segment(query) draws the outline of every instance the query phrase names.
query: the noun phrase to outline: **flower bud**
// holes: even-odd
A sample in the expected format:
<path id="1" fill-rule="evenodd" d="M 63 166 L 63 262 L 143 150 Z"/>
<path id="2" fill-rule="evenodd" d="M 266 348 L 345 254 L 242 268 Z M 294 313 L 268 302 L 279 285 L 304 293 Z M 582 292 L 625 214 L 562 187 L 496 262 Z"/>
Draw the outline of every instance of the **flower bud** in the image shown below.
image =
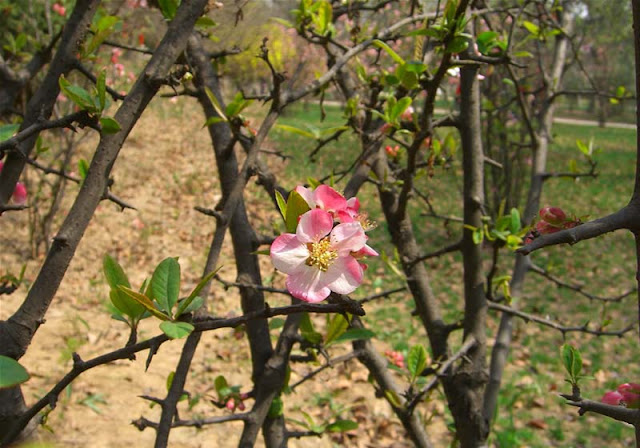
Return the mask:
<path id="1" fill-rule="evenodd" d="M 561 209 L 557 207 L 545 207 L 539 210 L 539 214 L 541 219 L 551 224 L 557 225 L 561 225 L 567 218 L 565 212 Z"/>
<path id="2" fill-rule="evenodd" d="M 546 221 L 542 220 L 537 222 L 535 227 L 536 229 L 541 235 L 554 233 L 563 230 L 559 227 L 557 227 Z"/>

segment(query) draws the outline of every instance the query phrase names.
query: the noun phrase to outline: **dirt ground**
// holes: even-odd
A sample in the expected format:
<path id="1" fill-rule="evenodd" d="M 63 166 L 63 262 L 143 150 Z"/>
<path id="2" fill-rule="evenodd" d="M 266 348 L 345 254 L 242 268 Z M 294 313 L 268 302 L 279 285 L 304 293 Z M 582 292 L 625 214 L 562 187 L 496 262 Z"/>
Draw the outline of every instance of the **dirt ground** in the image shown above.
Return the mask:
<path id="1" fill-rule="evenodd" d="M 214 220 L 193 210 L 195 206 L 213 207 L 220 196 L 215 173 L 215 164 L 207 132 L 203 129 L 200 112 L 190 104 L 181 102 L 174 105 L 157 105 L 145 114 L 128 139 L 114 168 L 114 193 L 138 208 L 122 212 L 115 204 L 103 202 L 92 220 L 55 298 L 22 363 L 32 376 L 23 389 L 28 403 L 32 403 L 49 390 L 71 367 L 70 353 L 75 350 L 85 360 L 123 346 L 129 334 L 125 325 L 110 318 L 105 306 L 108 300 L 108 290 L 101 271 L 103 254 L 108 253 L 117 258 L 137 288 L 157 263 L 168 256 L 178 256 L 182 267 L 182 292 L 186 293 L 195 285 L 201 273 L 214 228 Z M 144 368 L 147 352 L 139 353 L 135 361 L 120 361 L 96 368 L 81 375 L 60 398 L 56 409 L 49 414 L 46 427 L 39 429 L 33 438 L 44 446 L 61 447 L 83 447 L 152 446 L 155 434 L 153 430 L 138 431 L 130 422 L 140 417 L 157 420 L 160 414 L 158 406 L 152 407 L 139 395 L 165 396 L 167 375 L 175 369 L 182 345 L 179 339 L 163 345 L 146 372 Z M 290 446 L 307 447 L 355 446 L 360 447 L 411 446 L 404 438 L 404 432 L 384 401 L 375 397 L 365 369 L 355 362 L 325 370 L 319 378 L 285 399 L 287 417 L 303 420 L 299 409 L 307 411 L 318 421 L 333 416 L 331 407 L 347 406 L 341 417 L 358 420 L 360 427 L 348 433 L 293 441 Z M 243 392 L 249 389 L 250 364 L 246 339 L 236 340 L 231 329 L 205 333 L 196 354 L 186 388 L 192 394 L 202 394 L 202 398 L 191 413 L 182 408 L 181 417 L 223 415 L 230 411 L 214 408 L 207 398 L 214 398 L 213 379 L 223 373 L 231 384 L 242 385 Z M 25 262 L 27 285 L 35 279 L 43 257 L 29 258 L 28 213 L 7 213 L 0 219 L 0 271 L 17 273 Z M 170 440 L 170 447 L 235 447 L 242 427 L 236 422 L 196 429 L 173 429 Z M 222 316 L 241 313 L 237 295 L 215 284 L 210 300 L 210 312 Z M 276 215 L 262 207 L 260 196 L 248 194 L 248 207 L 259 230 L 269 229 Z M 22 285 L 13 295 L 0 297 L 0 318 L 5 319 L 19 306 L 28 288 Z M 222 259 L 221 277 L 230 280 L 235 278 L 228 244 Z M 147 319 L 141 326 L 138 340 L 158 334 L 157 322 Z M 79 187 L 70 184 L 61 216 L 66 214 Z M 292 382 L 309 372 L 312 367 L 298 364 L 293 366 Z M 82 151 L 87 159 L 96 142 L 90 139 Z M 265 273 L 271 273 L 268 259 L 264 256 Z"/>

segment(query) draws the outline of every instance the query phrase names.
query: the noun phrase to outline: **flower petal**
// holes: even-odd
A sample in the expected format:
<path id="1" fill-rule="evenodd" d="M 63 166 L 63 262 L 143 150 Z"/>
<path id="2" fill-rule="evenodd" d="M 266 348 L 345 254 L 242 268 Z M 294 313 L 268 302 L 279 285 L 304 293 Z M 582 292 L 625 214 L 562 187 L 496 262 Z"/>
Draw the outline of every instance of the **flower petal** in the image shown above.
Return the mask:
<path id="1" fill-rule="evenodd" d="M 288 276 L 286 282 L 286 286 L 289 292 L 295 297 L 306 302 L 315 303 L 319 302 L 327 298 L 331 292 L 326 284 L 325 273 L 314 267 L 302 265 L 295 272 Z"/>
<path id="2" fill-rule="evenodd" d="M 365 246 L 367 238 L 361 225 L 359 222 L 351 222 L 349 223 L 343 223 L 336 226 L 331 233 L 331 244 L 333 249 L 338 251 L 340 254 L 345 255 L 351 252 L 357 252 Z"/>
<path id="3" fill-rule="evenodd" d="M 299 240 L 304 243 L 318 242 L 321 239 L 330 233 L 333 226 L 333 217 L 327 212 L 320 209 L 313 209 L 301 215 L 296 231 L 296 235 Z"/>
<path id="4" fill-rule="evenodd" d="M 334 280 L 327 286 L 333 291 L 340 294 L 348 294 L 354 291 L 363 281 L 363 269 L 354 257 L 349 256 L 344 257 L 338 257 L 329 268 L 326 274 L 328 278 L 336 276 Z"/>
<path id="5" fill-rule="evenodd" d="M 14 203 L 17 205 L 22 205 L 26 204 L 27 200 L 27 191 L 25 186 L 21 182 L 17 182 L 14 191 L 12 195 Z"/>
<path id="6" fill-rule="evenodd" d="M 357 197 L 353 197 L 347 200 L 347 208 L 351 210 L 353 213 L 357 214 L 359 210 L 360 206 L 360 203 Z"/>
<path id="7" fill-rule="evenodd" d="M 284 273 L 289 274 L 295 271 L 301 264 L 304 265 L 309 254 L 306 244 L 298 240 L 295 234 L 286 233 L 277 237 L 272 244 L 270 250 L 271 259 L 274 267 Z"/>
<path id="8" fill-rule="evenodd" d="M 313 198 L 313 191 L 310 189 L 303 186 L 296 186 L 295 190 L 307 203 L 311 209 L 314 209 L 316 206 L 315 202 Z"/>
<path id="9" fill-rule="evenodd" d="M 328 211 L 335 212 L 347 209 L 347 201 L 342 195 L 332 188 L 326 185 L 319 185 L 314 192 L 314 199 L 316 204 L 322 209 Z"/>

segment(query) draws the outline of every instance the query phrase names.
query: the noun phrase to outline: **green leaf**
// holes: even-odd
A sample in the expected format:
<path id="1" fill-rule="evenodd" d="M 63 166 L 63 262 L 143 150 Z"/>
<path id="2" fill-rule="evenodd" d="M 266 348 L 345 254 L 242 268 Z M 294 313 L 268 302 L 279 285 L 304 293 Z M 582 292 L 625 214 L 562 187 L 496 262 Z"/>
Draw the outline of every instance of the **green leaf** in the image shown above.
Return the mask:
<path id="1" fill-rule="evenodd" d="M 361 328 L 351 328 L 346 331 L 336 338 L 334 342 L 337 343 L 346 342 L 356 340 L 363 340 L 370 339 L 375 337 L 375 333 L 369 329 Z"/>
<path id="2" fill-rule="evenodd" d="M 326 427 L 327 432 L 344 432 L 357 429 L 358 427 L 358 423 L 354 421 L 350 420 L 337 420 Z"/>
<path id="3" fill-rule="evenodd" d="M 84 159 L 80 159 L 78 162 L 78 170 L 80 177 L 82 180 L 86 179 L 87 174 L 89 169 L 89 166 L 88 162 Z"/>
<path id="4" fill-rule="evenodd" d="M 102 43 L 113 31 L 120 20 L 117 16 L 103 16 L 98 19 L 97 22 L 92 25 L 93 34 L 90 40 L 86 45 L 82 55 L 87 56 L 95 51 Z"/>
<path id="5" fill-rule="evenodd" d="M 460 53 L 465 50 L 469 46 L 469 42 L 467 38 L 462 36 L 456 36 L 450 41 L 445 50 L 446 53 Z"/>
<path id="6" fill-rule="evenodd" d="M 397 101 L 397 103 L 393 107 L 391 114 L 391 120 L 395 121 L 402 115 L 412 103 L 412 99 L 409 97 L 404 97 Z"/>
<path id="7" fill-rule="evenodd" d="M 568 344 L 564 344 L 562 347 L 562 357 L 564 366 L 568 373 L 570 377 L 572 384 L 577 383 L 581 372 L 582 366 L 582 361 L 581 356 L 579 351 L 572 346 Z"/>
<path id="8" fill-rule="evenodd" d="M 142 305 L 122 291 L 118 289 L 110 289 L 109 296 L 111 301 L 115 308 L 124 314 L 135 320 L 144 314 L 145 309 Z"/>
<path id="9" fill-rule="evenodd" d="M 203 127 L 207 127 L 220 122 L 224 122 L 225 121 L 223 118 L 219 117 L 215 116 L 217 117 L 211 117 L 207 119 L 203 126 Z"/>
<path id="10" fill-rule="evenodd" d="M 316 139 L 317 137 L 315 134 L 307 130 L 288 125 L 282 124 L 277 124 L 275 127 L 287 132 L 289 132 L 303 136 L 309 138 Z"/>
<path id="11" fill-rule="evenodd" d="M 210 280 L 218 273 L 222 266 L 218 267 L 218 268 L 211 272 L 201 279 L 194 289 L 186 299 L 182 301 L 176 313 L 176 317 L 182 314 L 199 308 L 202 304 L 202 300 L 200 297 L 200 305 L 196 307 L 191 306 L 192 302 L 197 298 L 199 298 L 198 295 Z M 178 279 L 179 277 L 179 271 L 178 273 Z M 178 280 L 178 286 L 179 284 L 179 278 Z"/>
<path id="12" fill-rule="evenodd" d="M 169 257 L 162 261 L 156 268 L 152 276 L 151 283 L 151 289 L 152 297 L 159 305 L 161 310 L 171 317 L 172 309 L 179 297 L 180 277 L 180 266 L 178 262 L 175 258 Z"/>
<path id="13" fill-rule="evenodd" d="M 187 336 L 194 330 L 194 326 L 187 322 L 182 322 L 164 321 L 160 324 L 160 328 L 170 339 L 179 339 Z"/>
<path id="14" fill-rule="evenodd" d="M 326 336 L 324 341 L 327 346 L 340 336 L 348 329 L 349 323 L 342 314 L 335 314 L 331 320 L 327 328 Z"/>
<path id="15" fill-rule="evenodd" d="M 215 110 L 223 121 L 228 121 L 228 118 L 226 117 L 218 100 L 211 90 L 207 87 L 205 87 L 205 92 Z M 211 121 L 211 118 L 207 119 Z"/>
<path id="16" fill-rule="evenodd" d="M 290 233 L 295 233 L 298 223 L 299 216 L 311 209 L 302 196 L 294 190 L 290 192 L 287 203 L 285 219 L 286 230 Z"/>
<path id="17" fill-rule="evenodd" d="M 512 208 L 511 211 L 511 218 L 510 229 L 509 229 L 511 234 L 517 234 L 521 229 L 521 220 L 519 212 L 517 208 Z"/>
<path id="18" fill-rule="evenodd" d="M 252 100 L 245 100 L 242 93 L 237 93 L 232 102 L 228 104 L 225 110 L 227 117 L 233 117 L 239 114 L 247 107 L 252 103 Z"/>
<path id="19" fill-rule="evenodd" d="M 527 51 L 518 51 L 513 53 L 513 56 L 516 57 L 529 58 L 533 57 L 533 54 L 531 52 Z"/>
<path id="20" fill-rule="evenodd" d="M 204 304 L 204 300 L 201 296 L 196 296 L 190 300 L 187 305 L 182 305 L 186 303 L 186 299 L 180 302 L 179 303 L 178 311 L 176 313 L 176 317 L 193 312 L 199 309 Z"/>
<path id="21" fill-rule="evenodd" d="M 201 29 L 205 28 L 204 29 L 216 26 L 217 25 L 215 21 L 209 17 L 206 16 L 202 16 L 197 19 L 196 23 L 196 27 Z"/>
<path id="22" fill-rule="evenodd" d="M 72 101 L 82 109 L 91 112 L 95 112 L 96 108 L 92 97 L 88 91 L 81 87 L 73 85 L 61 75 L 59 79 L 59 86 L 63 93 Z"/>
<path id="23" fill-rule="evenodd" d="M 482 228 L 477 228 L 473 230 L 472 237 L 473 242 L 477 245 L 482 243 L 484 238 L 484 232 Z"/>
<path id="24" fill-rule="evenodd" d="M 269 324 L 269 328 L 270 330 L 282 328 L 284 326 L 285 320 L 281 318 L 274 318 L 270 320 Z"/>
<path id="25" fill-rule="evenodd" d="M 179 4 L 179 0 L 158 0 L 158 4 L 163 15 L 166 19 L 171 20 L 174 18 Z"/>
<path id="26" fill-rule="evenodd" d="M 309 313 L 303 313 L 300 325 L 300 332 L 303 338 L 307 341 L 313 344 L 318 344 L 322 342 L 322 335 L 315 331 L 312 321 L 310 319 Z"/>
<path id="27" fill-rule="evenodd" d="M 268 412 L 268 416 L 271 418 L 277 418 L 283 415 L 284 406 L 282 398 L 280 396 L 276 396 L 273 400 L 271 404 Z"/>
<path id="28" fill-rule="evenodd" d="M 113 118 L 109 117 L 103 117 L 99 119 L 102 129 L 105 134 L 114 134 L 121 130 L 119 123 Z"/>
<path id="29" fill-rule="evenodd" d="M 0 389 L 13 387 L 29 380 L 30 376 L 29 374 L 23 366 L 13 359 L 5 356 L 0 355 Z"/>
<path id="30" fill-rule="evenodd" d="M 214 386 L 220 400 L 221 401 L 225 400 L 223 399 L 228 395 L 228 391 L 231 389 L 230 388 L 226 379 L 223 375 L 220 375 L 215 378 L 214 382 Z"/>
<path id="31" fill-rule="evenodd" d="M 424 346 L 420 344 L 412 346 L 407 357 L 407 370 L 411 373 L 412 377 L 412 383 L 416 377 L 420 375 L 427 365 L 428 355 L 426 350 Z"/>
<path id="32" fill-rule="evenodd" d="M 390 55 L 391 57 L 396 63 L 404 65 L 405 63 L 404 59 L 397 54 L 391 47 L 381 40 L 376 39 L 372 42 L 374 46 L 375 46 L 382 49 Z"/>
<path id="33" fill-rule="evenodd" d="M 275 195 L 277 204 L 281 214 L 283 218 L 283 220 L 286 216 L 287 205 L 285 200 L 280 191 L 276 190 L 275 191 Z"/>
<path id="34" fill-rule="evenodd" d="M 126 293 L 130 297 L 134 299 L 153 315 L 158 318 L 162 320 L 170 320 L 170 316 L 158 310 L 151 299 L 145 295 L 135 291 L 125 286 L 118 286 L 118 289 Z"/>
<path id="35" fill-rule="evenodd" d="M 389 403 L 393 406 L 397 408 L 401 408 L 402 404 L 400 397 L 393 391 L 389 389 L 384 390 L 384 394 Z"/>
<path id="36" fill-rule="evenodd" d="M 105 110 L 106 104 L 106 70 L 102 70 L 99 75 L 96 82 L 96 89 L 101 111 Z"/>
<path id="37" fill-rule="evenodd" d="M 533 35 L 537 37 L 540 33 L 540 27 L 535 24 L 529 21 L 523 21 L 523 26 Z"/>
<path id="38" fill-rule="evenodd" d="M 17 124 L 9 124 L 0 126 L 0 142 L 4 141 L 10 138 L 19 130 L 20 126 L 20 124 L 15 123 Z"/>

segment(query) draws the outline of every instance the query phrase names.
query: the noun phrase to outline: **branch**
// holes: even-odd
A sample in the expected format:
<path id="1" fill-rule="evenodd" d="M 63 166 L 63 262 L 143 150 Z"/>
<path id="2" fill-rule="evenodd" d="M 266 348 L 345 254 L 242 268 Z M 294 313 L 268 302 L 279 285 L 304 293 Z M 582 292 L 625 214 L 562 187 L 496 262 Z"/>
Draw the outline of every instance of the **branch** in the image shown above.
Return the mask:
<path id="1" fill-rule="evenodd" d="M 357 301 L 362 304 L 375 300 L 379 298 L 385 298 L 397 293 L 402 292 L 407 292 L 407 286 L 404 286 L 393 289 L 383 291 L 379 293 L 368 296 Z"/>
<path id="2" fill-rule="evenodd" d="M 526 322 L 531 321 L 554 329 L 560 331 L 564 335 L 570 332 L 579 332 L 599 336 L 615 336 L 620 337 L 634 328 L 634 324 L 630 324 L 622 329 L 621 330 L 609 331 L 589 328 L 589 324 L 588 322 L 581 326 L 564 326 L 552 320 L 528 313 L 520 311 L 514 308 L 493 302 L 488 302 L 488 308 L 519 317 Z"/>
<path id="3" fill-rule="evenodd" d="M 43 165 L 36 161 L 37 160 L 27 159 L 27 163 L 42 171 L 46 174 L 54 174 L 71 181 L 77 184 L 81 184 L 83 180 L 75 176 L 70 175 L 62 170 L 57 170 Z M 122 210 L 127 209 L 137 210 L 136 207 L 126 202 L 107 190 L 105 194 L 103 195 L 103 199 L 107 199 L 121 207 Z"/>
<path id="4" fill-rule="evenodd" d="M 33 135 L 45 130 L 55 128 L 67 128 L 75 130 L 72 125 L 75 122 L 80 123 L 82 127 L 87 126 L 99 131 L 100 129 L 95 118 L 90 117 L 86 111 L 81 111 L 53 120 L 47 120 L 41 116 L 36 121 L 7 140 L 0 142 L 0 151 L 7 150 L 15 150 L 25 157 L 27 157 L 17 147 L 20 143 Z"/>
<path id="5" fill-rule="evenodd" d="M 250 413 L 238 413 L 240 414 L 235 414 L 198 419 L 184 420 L 181 419 L 173 421 L 170 428 L 183 427 L 194 427 L 199 429 L 207 425 L 223 423 L 231 421 L 246 421 L 251 418 Z M 140 418 L 131 422 L 131 424 L 141 431 L 149 427 L 157 430 L 159 427 L 159 423 L 154 422 L 143 417 Z"/>
<path id="6" fill-rule="evenodd" d="M 441 378 L 447 374 L 453 363 L 467 354 L 477 343 L 476 339 L 471 335 L 464 343 L 460 349 L 443 363 L 440 366 L 435 373 L 435 377 L 429 381 L 417 395 L 410 400 L 407 406 L 412 413 L 416 406 L 430 390 L 434 388 Z"/>
<path id="7" fill-rule="evenodd" d="M 421 256 L 412 261 L 411 263 L 417 263 L 449 253 L 459 251 L 462 246 L 462 239 L 456 242 L 446 246 L 437 250 Z"/>
<path id="8" fill-rule="evenodd" d="M 333 368 L 335 365 L 346 362 L 354 358 L 358 357 L 363 353 L 359 350 L 355 350 L 344 355 L 331 359 L 327 360 L 326 364 L 312 371 L 306 375 L 298 381 L 289 387 L 292 392 L 299 386 L 312 378 L 328 368 Z"/>
<path id="9" fill-rule="evenodd" d="M 568 244 L 572 245 L 583 240 L 590 239 L 620 229 L 638 230 L 640 226 L 640 204 L 629 203 L 629 205 L 607 216 L 591 221 L 570 229 L 566 229 L 552 234 L 543 235 L 535 239 L 530 243 L 518 249 L 516 252 L 526 255 L 534 251 L 544 247 L 561 244 Z"/>
<path id="10" fill-rule="evenodd" d="M 529 264 L 529 270 L 546 278 L 558 286 L 572 290 L 591 300 L 594 300 L 606 302 L 618 302 L 635 292 L 638 289 L 635 287 L 617 296 L 609 297 L 605 297 L 592 294 L 585 292 L 583 286 L 569 283 L 563 281 L 557 277 L 551 274 L 546 270 L 534 264 Z"/>
<path id="11" fill-rule="evenodd" d="M 568 400 L 567 404 L 579 408 L 579 413 L 582 417 L 586 412 L 591 412 L 606 416 L 616 420 L 628 423 L 635 426 L 640 425 L 640 410 L 636 409 L 630 409 L 623 406 L 615 405 L 609 405 L 604 403 L 581 398 L 566 394 L 560 394 L 560 396 Z"/>

